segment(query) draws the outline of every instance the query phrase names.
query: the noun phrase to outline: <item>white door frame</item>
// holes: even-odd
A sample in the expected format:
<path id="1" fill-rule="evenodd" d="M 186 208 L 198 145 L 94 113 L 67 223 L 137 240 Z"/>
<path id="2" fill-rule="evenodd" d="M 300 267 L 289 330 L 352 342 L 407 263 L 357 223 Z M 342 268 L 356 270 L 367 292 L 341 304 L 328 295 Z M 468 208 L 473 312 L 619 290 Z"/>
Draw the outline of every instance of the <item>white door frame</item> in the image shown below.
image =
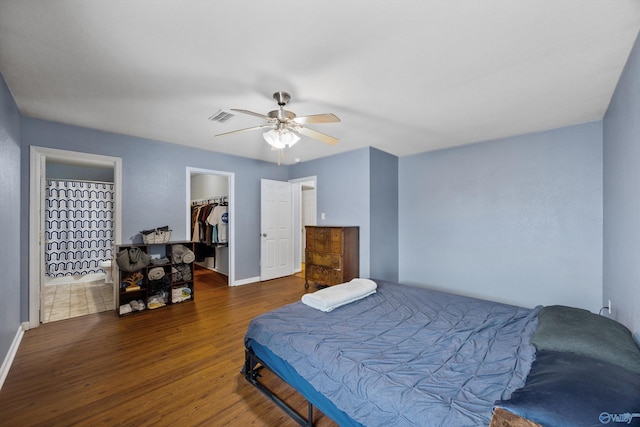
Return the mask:
<path id="1" fill-rule="evenodd" d="M 235 224 L 236 220 L 235 211 L 235 173 L 230 172 L 213 170 L 191 167 L 186 167 L 186 208 L 187 212 L 186 217 L 186 236 L 191 236 L 191 174 L 205 174 L 223 176 L 227 176 L 229 185 L 228 210 L 228 247 L 229 261 L 228 286 L 234 286 L 238 285 L 235 281 Z"/>
<path id="2" fill-rule="evenodd" d="M 293 232 L 294 234 L 293 238 L 296 243 L 301 246 L 303 241 L 302 226 L 302 183 L 307 182 L 313 182 L 313 186 L 316 190 L 316 199 L 317 197 L 317 176 L 311 176 L 307 177 L 299 178 L 289 180 L 290 183 L 299 184 L 298 189 L 299 194 L 297 199 L 299 202 L 298 206 L 294 206 L 294 211 L 293 224 L 298 226 L 294 228 Z M 300 251 L 294 251 L 294 272 L 301 272 L 301 264 L 304 260 L 302 254 L 305 252 L 303 247 Z M 313 223 L 317 225 L 317 220 Z M 299 255 L 301 259 L 297 259 Z M 316 201 L 316 207 L 317 205 L 317 199 Z"/>
<path id="3" fill-rule="evenodd" d="M 41 297 L 44 273 L 44 233 L 42 232 L 44 221 L 43 190 L 41 183 L 42 175 L 41 165 L 48 159 L 85 166 L 113 166 L 114 188 L 114 234 L 113 245 L 121 245 L 122 223 L 122 158 L 34 146 L 30 146 L 30 152 L 29 229 L 29 304 L 29 319 L 28 324 L 29 328 L 34 328 L 39 326 L 41 319 Z M 116 300 L 115 295 L 118 286 L 114 286 L 114 305 Z"/>

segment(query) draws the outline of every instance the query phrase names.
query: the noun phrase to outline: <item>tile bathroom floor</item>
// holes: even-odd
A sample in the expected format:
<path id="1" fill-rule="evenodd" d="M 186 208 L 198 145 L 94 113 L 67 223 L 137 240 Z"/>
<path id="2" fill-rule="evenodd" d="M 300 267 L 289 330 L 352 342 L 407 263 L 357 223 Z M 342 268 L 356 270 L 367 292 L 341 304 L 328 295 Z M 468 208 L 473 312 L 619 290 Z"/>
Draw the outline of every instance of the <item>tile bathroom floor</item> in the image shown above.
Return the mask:
<path id="1" fill-rule="evenodd" d="M 45 306 L 43 319 L 43 323 L 67 319 L 108 310 L 112 310 L 114 306 L 113 291 L 113 283 L 105 284 L 104 280 L 87 282 L 67 284 L 45 285 Z"/>

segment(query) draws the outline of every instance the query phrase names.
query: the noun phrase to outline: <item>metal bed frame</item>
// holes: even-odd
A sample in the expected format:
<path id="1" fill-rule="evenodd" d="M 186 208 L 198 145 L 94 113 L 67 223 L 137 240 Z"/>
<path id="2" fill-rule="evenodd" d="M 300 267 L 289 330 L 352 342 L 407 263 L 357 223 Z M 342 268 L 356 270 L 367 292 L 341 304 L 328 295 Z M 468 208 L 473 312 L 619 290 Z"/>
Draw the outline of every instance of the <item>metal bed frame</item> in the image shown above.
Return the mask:
<path id="1" fill-rule="evenodd" d="M 313 405 L 307 398 L 308 410 L 308 415 L 307 419 L 300 415 L 295 410 L 282 400 L 263 384 L 259 380 L 262 369 L 266 368 L 279 378 L 286 382 L 287 381 L 271 369 L 249 349 L 245 349 L 245 361 L 242 373 L 247 381 L 254 386 L 279 407 L 283 410 L 294 420 L 301 426 L 313 427 Z"/>

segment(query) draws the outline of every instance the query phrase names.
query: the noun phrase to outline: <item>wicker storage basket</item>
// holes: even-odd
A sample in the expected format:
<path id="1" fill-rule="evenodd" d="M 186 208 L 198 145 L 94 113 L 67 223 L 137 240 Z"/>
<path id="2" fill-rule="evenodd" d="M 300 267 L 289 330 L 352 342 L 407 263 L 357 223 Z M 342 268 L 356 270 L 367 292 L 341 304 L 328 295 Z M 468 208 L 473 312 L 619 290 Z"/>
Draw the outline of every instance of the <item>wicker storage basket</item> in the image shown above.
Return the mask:
<path id="1" fill-rule="evenodd" d="M 170 240 L 171 234 L 171 230 L 161 231 L 163 230 L 155 230 L 154 232 L 147 234 L 142 235 L 144 245 L 145 244 L 157 244 L 166 243 Z"/>

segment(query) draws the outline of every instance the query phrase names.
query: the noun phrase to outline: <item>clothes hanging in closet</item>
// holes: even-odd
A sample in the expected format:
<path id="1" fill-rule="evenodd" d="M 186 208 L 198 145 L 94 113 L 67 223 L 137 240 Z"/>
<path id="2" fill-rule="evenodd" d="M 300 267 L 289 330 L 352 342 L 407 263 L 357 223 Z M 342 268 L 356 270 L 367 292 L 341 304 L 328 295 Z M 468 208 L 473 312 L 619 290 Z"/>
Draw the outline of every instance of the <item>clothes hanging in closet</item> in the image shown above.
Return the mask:
<path id="1" fill-rule="evenodd" d="M 206 262 L 207 258 L 212 259 L 214 268 L 216 261 L 216 246 L 227 246 L 228 207 L 226 201 L 226 197 L 217 197 L 198 203 L 192 203 L 192 236 L 191 240 L 196 243 L 194 248 L 197 262 Z"/>
<path id="2" fill-rule="evenodd" d="M 211 212 L 207 218 L 207 223 L 213 227 L 213 241 L 218 244 L 227 244 L 228 214 L 228 206 L 224 205 L 218 205 L 213 208 Z"/>
<path id="3" fill-rule="evenodd" d="M 203 243 L 209 246 L 216 245 L 226 245 L 228 242 L 228 205 L 224 202 L 217 202 L 195 205 L 192 206 L 192 241 L 196 242 Z"/>

